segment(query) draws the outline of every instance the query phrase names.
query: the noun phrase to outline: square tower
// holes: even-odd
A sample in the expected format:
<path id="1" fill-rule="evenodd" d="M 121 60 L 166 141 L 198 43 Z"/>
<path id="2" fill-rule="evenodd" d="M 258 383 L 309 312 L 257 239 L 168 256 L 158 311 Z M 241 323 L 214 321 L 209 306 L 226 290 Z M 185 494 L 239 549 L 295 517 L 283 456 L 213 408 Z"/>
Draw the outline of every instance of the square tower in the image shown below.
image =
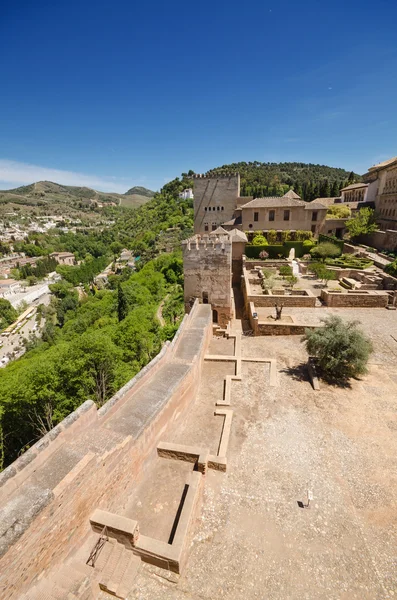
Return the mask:
<path id="1" fill-rule="evenodd" d="M 194 181 L 194 233 L 209 233 L 224 223 L 232 219 L 237 205 L 237 200 L 240 196 L 240 175 L 236 172 L 223 175 L 202 175 L 198 174 L 193 177 Z"/>
<path id="2" fill-rule="evenodd" d="M 232 317 L 232 243 L 229 236 L 225 231 L 225 235 L 219 235 L 214 234 L 205 236 L 195 235 L 189 239 L 182 242 L 184 273 L 184 292 L 185 309 L 188 313 L 196 297 L 203 303 L 211 304 L 213 312 L 213 321 L 225 328 Z"/>

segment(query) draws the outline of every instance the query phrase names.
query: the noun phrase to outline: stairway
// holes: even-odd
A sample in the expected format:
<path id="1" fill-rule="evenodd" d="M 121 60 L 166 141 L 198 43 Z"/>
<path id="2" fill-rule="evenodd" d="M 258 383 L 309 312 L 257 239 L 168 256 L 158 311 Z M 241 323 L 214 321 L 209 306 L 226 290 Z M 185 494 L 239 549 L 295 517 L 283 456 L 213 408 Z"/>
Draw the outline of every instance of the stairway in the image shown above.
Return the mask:
<path id="1" fill-rule="evenodd" d="M 133 587 L 134 581 L 141 563 L 140 557 L 133 554 L 132 550 L 127 550 L 122 544 L 107 542 L 98 558 L 95 567 L 96 570 L 100 570 L 98 581 L 100 589 L 120 599 L 125 600 Z"/>

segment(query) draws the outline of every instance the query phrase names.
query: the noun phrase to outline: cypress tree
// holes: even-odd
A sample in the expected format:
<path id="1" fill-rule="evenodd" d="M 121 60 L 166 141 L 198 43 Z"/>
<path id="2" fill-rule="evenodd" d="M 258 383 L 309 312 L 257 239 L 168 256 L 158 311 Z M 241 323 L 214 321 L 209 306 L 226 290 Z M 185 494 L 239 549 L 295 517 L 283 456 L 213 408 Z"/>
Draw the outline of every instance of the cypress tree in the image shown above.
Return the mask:
<path id="1" fill-rule="evenodd" d="M 118 283 L 117 294 L 117 308 L 118 318 L 119 322 L 123 320 L 127 316 L 128 312 L 128 305 L 126 296 L 121 284 L 121 282 Z"/>

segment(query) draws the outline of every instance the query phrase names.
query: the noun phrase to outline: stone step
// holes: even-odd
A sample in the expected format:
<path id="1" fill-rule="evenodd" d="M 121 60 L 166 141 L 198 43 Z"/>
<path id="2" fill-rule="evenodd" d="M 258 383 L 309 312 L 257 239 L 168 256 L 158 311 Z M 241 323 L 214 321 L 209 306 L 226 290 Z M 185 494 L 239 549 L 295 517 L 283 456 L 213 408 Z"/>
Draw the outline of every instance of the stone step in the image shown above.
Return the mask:
<path id="1" fill-rule="evenodd" d="M 112 575 L 107 584 L 107 589 L 110 593 L 114 593 L 116 595 L 117 590 L 123 578 L 130 561 L 130 557 L 131 551 L 124 549 L 124 550 Z"/>
<path id="2" fill-rule="evenodd" d="M 103 570 L 107 562 L 108 561 L 112 551 L 115 544 L 109 541 L 106 541 L 104 545 L 101 549 L 95 563 L 95 570 L 99 572 Z"/>
<path id="3" fill-rule="evenodd" d="M 117 589 L 117 597 L 123 599 L 123 600 L 127 598 L 134 585 L 137 574 L 142 562 L 140 557 L 135 555 L 131 552 L 130 560 L 126 569 L 122 580 L 119 585 Z"/>
<path id="4" fill-rule="evenodd" d="M 104 566 L 99 578 L 99 584 L 100 588 L 106 590 L 109 582 L 112 581 L 114 572 L 115 571 L 125 549 L 122 544 L 116 543 L 113 547 L 109 557 L 105 565 Z"/>

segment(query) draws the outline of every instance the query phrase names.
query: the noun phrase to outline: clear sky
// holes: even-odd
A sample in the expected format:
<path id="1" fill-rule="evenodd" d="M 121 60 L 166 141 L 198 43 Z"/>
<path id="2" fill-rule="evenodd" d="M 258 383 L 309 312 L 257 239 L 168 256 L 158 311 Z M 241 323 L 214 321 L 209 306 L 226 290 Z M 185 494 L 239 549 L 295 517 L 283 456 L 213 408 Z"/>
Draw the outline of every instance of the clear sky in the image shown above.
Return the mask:
<path id="1" fill-rule="evenodd" d="M 244 2 L 211 0 L 184 1 L 88 0 L 0 0 L 0 189 L 44 179 L 72 185 L 86 185 L 102 190 L 123 192 L 135 184 L 158 190 L 164 183 L 190 168 L 198 172 L 236 161 L 301 161 L 338 166 L 361 173 L 373 164 L 397 154 L 397 0 L 335 0 L 248 0 Z"/>

